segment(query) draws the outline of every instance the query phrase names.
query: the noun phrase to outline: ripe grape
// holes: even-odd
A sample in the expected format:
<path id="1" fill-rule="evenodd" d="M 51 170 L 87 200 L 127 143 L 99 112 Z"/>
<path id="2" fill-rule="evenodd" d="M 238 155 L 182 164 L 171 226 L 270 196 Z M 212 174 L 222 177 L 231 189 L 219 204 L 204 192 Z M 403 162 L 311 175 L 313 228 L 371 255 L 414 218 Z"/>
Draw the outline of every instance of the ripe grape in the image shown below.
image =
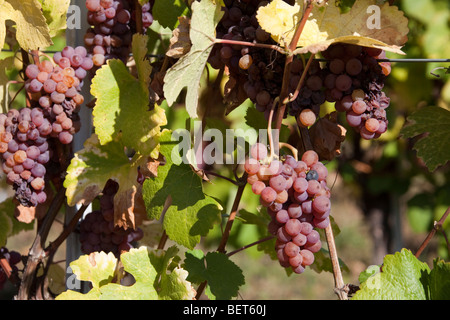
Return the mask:
<path id="1" fill-rule="evenodd" d="M 300 125 L 303 127 L 307 127 L 312 126 L 315 122 L 317 118 L 315 113 L 310 109 L 303 109 L 300 113 L 299 117 Z"/>
<path id="2" fill-rule="evenodd" d="M 250 154 L 252 158 L 258 160 L 262 160 L 266 158 L 267 156 L 267 147 L 261 143 L 257 143 L 253 145 L 250 150 Z"/>

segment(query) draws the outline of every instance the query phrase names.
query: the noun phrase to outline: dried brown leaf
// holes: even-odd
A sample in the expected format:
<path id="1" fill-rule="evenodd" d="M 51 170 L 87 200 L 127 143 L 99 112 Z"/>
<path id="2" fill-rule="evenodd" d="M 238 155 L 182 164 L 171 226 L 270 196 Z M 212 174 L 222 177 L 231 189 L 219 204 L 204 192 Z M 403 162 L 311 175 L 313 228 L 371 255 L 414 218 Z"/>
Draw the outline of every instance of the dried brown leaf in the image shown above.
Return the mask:
<path id="1" fill-rule="evenodd" d="M 324 117 L 320 118 L 309 130 L 311 140 L 314 147 L 314 150 L 318 153 L 320 158 L 326 160 L 331 160 L 340 154 L 341 143 L 345 140 L 346 130 L 345 128 L 337 123 L 337 112 L 332 112 Z"/>
<path id="2" fill-rule="evenodd" d="M 189 34 L 190 30 L 190 19 L 184 16 L 178 17 L 179 25 L 173 31 L 170 41 L 169 49 L 166 53 L 167 56 L 177 59 L 189 52 L 192 45 Z"/>

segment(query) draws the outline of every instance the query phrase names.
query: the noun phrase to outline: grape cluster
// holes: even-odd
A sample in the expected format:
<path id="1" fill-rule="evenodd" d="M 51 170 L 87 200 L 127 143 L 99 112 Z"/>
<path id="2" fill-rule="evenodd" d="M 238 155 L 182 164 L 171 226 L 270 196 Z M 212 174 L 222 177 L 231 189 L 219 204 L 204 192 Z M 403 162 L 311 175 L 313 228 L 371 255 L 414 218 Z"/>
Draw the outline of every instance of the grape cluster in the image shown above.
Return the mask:
<path id="1" fill-rule="evenodd" d="M 5 259 L 6 259 L 12 270 L 10 272 L 14 273 L 18 271 L 17 264 L 22 261 L 22 257 L 20 253 L 15 251 L 10 251 L 5 247 L 1 247 L 0 250 L 0 258 Z M 0 290 L 2 290 L 8 278 L 6 273 L 5 270 L 4 271 L 0 265 Z"/>
<path id="2" fill-rule="evenodd" d="M 377 59 L 386 58 L 383 50 L 348 44 L 335 44 L 322 53 L 329 62 L 322 67 L 318 60 L 313 60 L 309 68 L 303 85 L 294 101 L 289 103 L 284 116 L 291 115 L 296 117 L 299 126 L 308 127 L 314 124 L 320 112 L 320 107 L 325 101 L 334 102 L 337 111 L 346 112 L 347 123 L 356 129 L 364 139 L 372 139 L 378 137 L 387 130 L 386 109 L 389 105 L 389 99 L 382 90 L 386 77 L 390 72 L 390 64 L 386 62 L 379 63 Z M 239 91 L 243 92 L 268 119 L 274 99 L 280 95 L 282 84 L 285 60 L 285 56 L 273 50 L 257 47 L 249 47 L 235 44 L 221 43 L 214 46 L 208 61 L 213 68 L 218 69 L 225 68 L 230 77 L 234 79 Z M 221 39 L 250 42 L 251 43 L 276 44 L 267 33 L 259 25 L 256 17 L 257 9 L 271 1 L 255 0 L 226 0 L 223 17 L 216 28 L 216 36 Z M 294 57 L 290 70 L 290 80 L 288 87 L 290 94 L 295 91 L 304 69 L 304 62 L 298 57 Z"/>
<path id="3" fill-rule="evenodd" d="M 133 247 L 133 243 L 143 239 L 143 233 L 142 229 L 138 228 L 134 230 L 130 229 L 125 230 L 114 225 L 114 196 L 118 189 L 118 184 L 110 180 L 105 187 L 100 198 L 100 210 L 96 210 L 86 215 L 80 224 L 80 239 L 82 252 L 86 254 L 103 251 L 108 253 L 111 252 L 118 257 L 122 251 L 128 251 Z"/>
<path id="4" fill-rule="evenodd" d="M 136 30 L 135 21 L 135 16 L 134 1 L 120 0 L 86 0 L 86 7 L 88 10 L 88 22 L 92 27 L 86 31 L 84 42 L 88 50 L 93 56 L 94 65 L 98 67 L 102 66 L 106 60 L 114 58 L 120 59 L 126 61 L 130 52 L 130 46 L 133 34 Z M 153 24 L 153 17 L 151 12 L 152 6 L 150 1 L 142 6 L 142 24 L 144 31 Z"/>
<path id="5" fill-rule="evenodd" d="M 46 170 L 45 166 L 50 158 L 50 152 L 47 137 L 52 131 L 51 123 L 44 116 L 43 111 L 39 108 L 23 108 L 19 110 L 12 109 L 6 114 L 0 114 L 0 152 L 2 155 L 2 170 L 7 176 L 7 183 L 13 186 L 16 198 L 23 206 L 36 206 L 37 204 L 45 202 L 47 197 L 44 191 Z"/>
<path id="6" fill-rule="evenodd" d="M 390 72 L 390 64 L 387 62 L 378 62 L 377 59 L 381 59 L 386 57 L 383 50 L 347 44 L 336 44 L 324 51 L 323 56 L 329 61 L 324 69 L 327 74 L 325 78 L 326 93 L 327 101 L 335 102 L 335 107 L 337 111 L 346 113 L 346 119 L 348 124 L 360 133 L 361 137 L 365 139 L 372 139 L 377 138 L 386 131 L 388 122 L 385 109 L 389 106 L 390 100 L 382 90 L 387 76 Z"/>
<path id="7" fill-rule="evenodd" d="M 255 103 L 256 109 L 264 113 L 267 119 L 275 97 L 279 96 L 281 88 L 283 76 L 285 57 L 275 51 L 257 47 L 249 47 L 240 45 L 222 44 L 216 44 L 213 49 L 208 60 L 212 67 L 218 69 L 226 67 L 230 76 L 235 79 L 237 84 L 250 100 Z M 233 0 L 224 1 L 226 5 L 224 15 L 216 29 L 216 37 L 222 39 L 244 41 L 254 43 L 275 44 L 268 33 L 260 27 L 256 18 L 257 9 L 262 5 L 266 5 L 268 1 L 254 0 L 243 1 Z"/>
<path id="8" fill-rule="evenodd" d="M 30 93 L 32 101 L 37 102 L 36 106 L 40 107 L 43 111 L 45 117 L 52 123 L 52 129 L 48 136 L 52 137 L 57 137 L 62 144 L 70 144 L 73 139 L 73 135 L 80 129 L 79 107 L 84 101 L 84 96 L 80 93 L 83 85 L 83 80 L 86 76 L 88 71 L 93 67 L 93 63 L 92 56 L 88 54 L 85 48 L 81 46 L 74 48 L 67 45 L 62 51 L 54 54 L 53 59 L 53 63 L 49 60 L 40 61 L 39 64 L 31 64 L 27 66 L 25 73 L 28 78 L 25 85 L 26 90 Z"/>
<path id="9" fill-rule="evenodd" d="M 29 64 L 25 70 L 26 77 L 25 88 L 30 97 L 30 107 L 9 110 L 7 114 L 0 114 L 0 153 L 2 157 L 2 170 L 7 176 L 7 182 L 12 185 L 15 192 L 15 198 L 24 206 L 33 207 L 46 201 L 45 184 L 46 166 L 53 155 L 48 145 L 53 143 L 50 139 L 54 139 L 63 144 L 71 144 L 73 136 L 80 128 L 79 107 L 85 100 L 80 93 L 86 73 L 93 66 L 91 58 L 83 47 L 66 47 L 60 52 L 55 53 L 53 61 L 43 60 L 36 64 Z"/>
<path id="10" fill-rule="evenodd" d="M 304 153 L 299 161 L 289 155 L 281 160 L 273 160 L 269 163 L 263 163 L 267 156 L 267 146 L 257 142 L 250 150 L 251 157 L 246 160 L 244 168 L 248 175 L 247 181 L 252 187 L 252 192 L 260 197 L 260 202 L 267 210 L 272 219 L 268 227 L 270 233 L 277 237 L 275 249 L 280 263 L 283 267 L 291 267 L 295 273 L 304 273 L 305 267 L 314 263 L 314 253 L 321 249 L 320 235 L 316 229 L 325 229 L 330 223 L 329 217 L 331 209 L 330 191 L 326 183 L 328 172 L 327 168 L 319 161 L 317 153 L 311 150 Z"/>

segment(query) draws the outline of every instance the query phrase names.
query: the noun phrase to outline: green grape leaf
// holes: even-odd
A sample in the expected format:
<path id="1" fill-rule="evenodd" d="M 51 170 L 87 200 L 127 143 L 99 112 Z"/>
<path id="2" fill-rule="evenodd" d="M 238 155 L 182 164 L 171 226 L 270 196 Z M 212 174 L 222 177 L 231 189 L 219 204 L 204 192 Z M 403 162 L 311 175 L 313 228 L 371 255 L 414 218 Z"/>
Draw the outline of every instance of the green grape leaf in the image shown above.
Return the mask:
<path id="1" fill-rule="evenodd" d="M 89 281 L 93 288 L 99 288 L 104 285 L 108 283 L 112 282 L 115 274 L 116 265 L 118 260 L 113 253 L 98 252 L 94 252 L 89 255 L 83 255 L 78 259 L 70 263 L 70 267 L 79 280 L 84 281 Z"/>
<path id="2" fill-rule="evenodd" d="M 4 47 L 6 33 L 5 20 L 13 20 L 16 24 L 16 38 L 21 48 L 26 51 L 39 49 L 48 47 L 53 44 L 50 34 L 50 31 L 43 14 L 41 6 L 38 0 L 31 0 L 27 1 L 17 0 L 0 0 L 0 12 L 2 13 L 0 17 L 0 50 Z"/>
<path id="3" fill-rule="evenodd" d="M 159 219 L 165 205 L 169 204 L 163 220 L 164 228 L 170 239 L 188 248 L 192 249 L 200 240 L 201 236 L 206 236 L 208 232 L 220 219 L 221 205 L 213 198 L 203 193 L 202 183 L 201 179 L 192 169 L 190 165 L 183 163 L 177 165 L 172 162 L 173 150 L 177 142 L 171 140 L 172 136 L 171 131 L 166 130 L 161 134 L 160 145 L 160 153 L 165 157 L 166 161 L 165 165 L 158 167 L 158 172 L 157 177 L 146 179 L 144 182 L 142 191 L 144 200 L 149 218 L 154 219 Z M 165 201 L 170 198 L 170 202 Z"/>
<path id="4" fill-rule="evenodd" d="M 142 247 L 138 249 L 132 249 L 127 253 L 123 253 L 121 256 L 121 261 L 124 267 L 124 270 L 132 274 L 136 282 L 131 286 L 124 286 L 114 283 L 107 285 L 101 288 L 101 299 L 110 300 L 154 300 L 158 298 L 158 295 L 153 285 L 153 283 L 157 277 L 157 273 L 148 256 L 148 251 L 146 247 Z"/>
<path id="5" fill-rule="evenodd" d="M 148 87 L 151 79 L 150 78 L 152 68 L 146 56 L 147 54 L 148 36 L 140 34 L 134 34 L 132 40 L 132 49 L 133 57 L 135 61 L 139 80 L 142 85 L 144 90 L 147 90 L 148 95 Z"/>
<path id="6" fill-rule="evenodd" d="M 407 249 L 402 249 L 401 252 L 397 252 L 392 255 L 386 255 L 383 262 L 382 271 L 375 274 L 369 277 L 361 284 L 360 288 L 352 298 L 354 300 L 422 300 L 426 299 L 426 291 L 424 285 L 424 275 L 430 272 L 428 265 L 420 261 Z"/>
<path id="7" fill-rule="evenodd" d="M 264 116 L 265 115 L 261 112 L 257 111 L 255 107 L 252 106 L 247 109 L 247 112 L 245 116 L 246 124 L 257 131 L 258 134 L 260 130 L 267 130 L 267 121 Z M 289 127 L 284 124 L 282 124 L 279 134 L 279 140 L 282 141 L 287 141 L 291 134 Z"/>
<path id="8" fill-rule="evenodd" d="M 366 281 L 369 277 L 379 272 L 380 272 L 380 266 L 376 265 L 372 265 L 368 267 L 367 266 L 366 270 L 362 271 L 359 276 L 358 279 L 359 282 L 362 283 Z"/>
<path id="9" fill-rule="evenodd" d="M 440 259 L 435 259 L 433 262 L 433 268 L 427 278 L 427 298 L 430 300 L 450 300 L 450 263 L 444 261 Z"/>
<path id="10" fill-rule="evenodd" d="M 166 124 L 166 118 L 163 109 L 155 106 L 151 112 L 149 109 L 149 101 L 148 88 L 145 84 L 147 80 L 143 79 L 138 80 L 131 75 L 123 62 L 119 60 L 111 59 L 100 69 L 96 73 L 96 75 L 92 81 L 91 92 L 96 98 L 96 104 L 93 111 L 93 120 L 96 133 L 102 145 L 112 141 L 116 135 L 120 135 L 125 146 L 133 149 L 137 152 L 148 155 L 157 151 L 158 141 L 158 136 L 161 126 Z M 136 61 L 140 76 L 145 77 L 149 71 L 149 61 L 142 58 Z M 134 51 L 142 57 L 142 52 Z M 151 154 L 156 159 L 157 154 Z M 144 39 L 135 37 L 134 39 Z"/>
<path id="11" fill-rule="evenodd" d="M 245 280 L 242 271 L 234 262 L 230 260 L 228 256 L 222 253 L 216 252 L 208 252 L 205 257 L 201 250 L 193 250 L 186 252 L 185 269 L 190 273 L 186 280 L 198 283 L 206 281 L 208 285 L 205 292 L 210 299 L 227 300 L 237 296 L 239 287 L 245 284 Z"/>
<path id="12" fill-rule="evenodd" d="M 206 0 L 202 0 L 199 2 L 196 1 L 192 3 L 192 12 L 190 35 L 192 46 L 189 52 L 178 60 L 167 72 L 164 78 L 164 84 L 163 89 L 165 97 L 169 106 L 172 106 L 183 89 L 187 86 L 187 92 L 185 101 L 187 110 L 191 118 L 198 118 L 197 109 L 199 97 L 199 86 L 201 77 L 214 42 L 215 34 L 215 29 L 223 14 L 221 7 L 222 1 Z"/>
<path id="13" fill-rule="evenodd" d="M 170 28 L 171 30 L 175 29 L 178 24 L 178 17 L 187 15 L 189 9 L 186 5 L 185 1 L 181 0 L 156 0 L 153 6 L 152 10 L 152 14 L 155 20 L 158 20 L 159 24 L 166 28 Z"/>
<path id="14" fill-rule="evenodd" d="M 40 2 L 45 19 L 46 17 L 47 24 L 49 28 L 49 33 L 52 38 L 57 35 L 60 30 L 66 29 L 67 25 L 66 26 L 67 17 L 66 17 L 70 4 L 70 0 L 37 0 Z"/>
<path id="15" fill-rule="evenodd" d="M 148 54 L 155 55 L 164 55 L 169 47 L 170 43 L 170 40 L 172 36 L 172 30 L 169 28 L 165 28 L 159 24 L 159 23 L 156 19 L 152 24 L 147 30 L 147 34 L 149 38 L 147 48 L 148 50 Z"/>
<path id="16" fill-rule="evenodd" d="M 401 130 L 401 135 L 407 138 L 411 138 L 422 135 L 415 143 L 414 148 L 417 152 L 417 156 L 422 158 L 429 170 L 432 172 L 439 166 L 443 165 L 450 160 L 450 111 L 439 107 L 432 106 L 428 106 L 418 110 L 407 118 L 408 122 Z"/>
<path id="17" fill-rule="evenodd" d="M 187 272 L 179 267 L 177 263 L 173 263 L 177 258 L 178 249 L 172 246 L 166 250 L 152 250 L 147 247 L 143 246 L 124 253 L 119 258 L 124 271 L 132 275 L 135 281 L 132 286 L 120 285 L 117 271 L 119 266 L 118 261 L 111 252 L 110 254 L 96 252 L 89 255 L 85 255 L 70 264 L 72 269 L 79 280 L 91 281 L 92 288 L 86 295 L 69 290 L 57 296 L 56 300 L 89 300 L 171 300 L 194 299 L 195 291 L 190 282 L 186 281 Z"/>
<path id="18" fill-rule="evenodd" d="M 119 135 L 115 140 L 103 145 L 101 145 L 96 134 L 94 134 L 84 142 L 84 148 L 75 154 L 67 170 L 67 174 L 64 183 L 66 190 L 67 201 L 69 206 L 77 204 L 90 204 L 102 190 L 108 180 L 111 179 L 115 181 L 119 184 L 119 188 L 114 198 L 114 209 L 115 223 L 119 226 L 134 227 L 135 223 L 133 209 L 138 197 L 140 196 L 140 184 L 136 181 L 139 165 L 146 165 L 147 157 L 137 154 L 130 160 L 124 151 L 125 146 Z"/>
<path id="19" fill-rule="evenodd" d="M 270 220 L 268 219 L 268 215 L 264 216 L 257 214 L 252 213 L 244 209 L 243 209 L 239 211 L 238 218 L 240 220 L 245 224 L 252 224 L 266 228 Z"/>
<path id="20" fill-rule="evenodd" d="M 401 48 L 407 41 L 408 27 L 408 20 L 396 6 L 391 6 L 387 3 L 379 7 L 376 0 L 357 0 L 350 10 L 342 15 L 338 0 L 326 1 L 323 6 L 314 6 L 297 44 L 296 53 L 315 53 L 326 50 L 330 45 L 338 42 L 356 44 L 362 46 L 378 48 L 400 54 L 404 54 Z M 296 29 L 296 24 L 302 19 L 304 0 L 297 0 L 292 6 L 281 0 L 274 0 L 265 6 L 261 6 L 257 12 L 257 18 L 260 25 L 266 32 L 270 33 L 275 41 L 283 45 L 290 44 Z"/>

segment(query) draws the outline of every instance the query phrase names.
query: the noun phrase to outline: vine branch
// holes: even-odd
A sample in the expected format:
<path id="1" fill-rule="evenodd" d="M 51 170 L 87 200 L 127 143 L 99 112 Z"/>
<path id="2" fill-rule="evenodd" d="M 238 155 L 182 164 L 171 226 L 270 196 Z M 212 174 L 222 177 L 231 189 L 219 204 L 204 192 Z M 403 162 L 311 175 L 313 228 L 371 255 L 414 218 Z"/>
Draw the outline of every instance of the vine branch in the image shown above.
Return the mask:
<path id="1" fill-rule="evenodd" d="M 449 206 L 443 215 L 438 222 L 435 222 L 433 227 L 432 229 L 423 242 L 417 251 L 415 255 L 416 258 L 418 258 L 426 247 L 436 232 L 441 229 L 444 222 L 450 213 L 450 208 Z"/>
<path id="2" fill-rule="evenodd" d="M 28 300 L 30 296 L 32 286 L 36 277 L 37 268 L 46 256 L 44 249 L 45 242 L 47 238 L 54 220 L 65 200 L 65 189 L 61 188 L 54 198 L 47 212 L 43 221 L 38 230 L 36 237 L 30 250 L 25 268 L 23 274 L 22 279 L 18 293 L 16 297 L 19 300 Z"/>
<path id="3" fill-rule="evenodd" d="M 246 249 L 259 244 L 270 240 L 276 237 L 272 235 L 267 237 L 266 237 L 251 243 L 247 245 L 235 250 L 231 252 L 227 253 L 227 256 L 231 256 Z"/>
<path id="4" fill-rule="evenodd" d="M 288 48 L 289 54 L 286 58 L 281 91 L 280 94 L 280 100 L 281 102 L 277 111 L 276 124 L 276 129 L 280 130 L 286 107 L 285 99 L 288 97 L 288 93 L 290 73 L 291 66 L 294 56 L 293 52 L 296 47 L 307 20 L 311 13 L 313 8 L 313 2 L 310 0 L 308 0 L 301 20 L 298 25 L 294 35 L 290 43 Z"/>

